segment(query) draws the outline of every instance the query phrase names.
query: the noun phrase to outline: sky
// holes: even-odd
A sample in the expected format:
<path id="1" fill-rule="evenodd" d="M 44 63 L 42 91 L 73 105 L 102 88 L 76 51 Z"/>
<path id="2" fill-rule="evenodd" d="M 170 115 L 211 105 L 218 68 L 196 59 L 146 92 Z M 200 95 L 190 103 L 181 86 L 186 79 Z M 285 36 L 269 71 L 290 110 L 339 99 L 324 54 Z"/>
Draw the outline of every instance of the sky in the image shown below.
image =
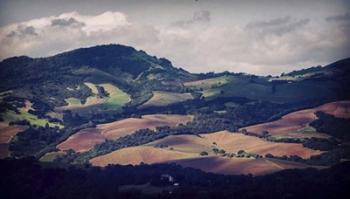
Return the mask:
<path id="1" fill-rule="evenodd" d="M 113 43 L 131 46 L 139 50 L 143 50 L 152 55 L 169 59 L 176 67 L 180 67 L 192 72 L 220 72 L 225 71 L 250 73 L 260 75 L 278 75 L 282 73 L 313 66 L 325 65 L 350 56 L 350 2 L 345 0 L 215 0 L 61 0 L 0 0 L 0 60 L 10 57 L 24 55 L 35 57 L 43 57 L 78 48 Z"/>

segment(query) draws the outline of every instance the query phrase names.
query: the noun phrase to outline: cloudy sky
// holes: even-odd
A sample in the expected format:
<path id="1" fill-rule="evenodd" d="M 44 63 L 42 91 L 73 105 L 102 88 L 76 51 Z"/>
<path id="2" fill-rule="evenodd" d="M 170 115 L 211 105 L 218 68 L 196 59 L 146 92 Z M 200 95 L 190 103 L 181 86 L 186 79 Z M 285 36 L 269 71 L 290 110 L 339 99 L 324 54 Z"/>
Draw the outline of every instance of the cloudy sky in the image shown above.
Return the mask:
<path id="1" fill-rule="evenodd" d="M 324 65 L 350 56 L 350 3 L 345 0 L 260 0 L 253 1 L 243 0 L 105 0 L 0 0 L 0 60 L 13 56 L 24 55 L 39 57 L 53 55 L 57 53 L 81 47 L 93 46 L 99 44 L 117 43 L 132 46 L 159 57 L 166 57 L 176 65 L 192 72 L 224 71 L 243 72 L 266 75 L 271 74 L 275 75 L 284 72 L 316 65 Z"/>

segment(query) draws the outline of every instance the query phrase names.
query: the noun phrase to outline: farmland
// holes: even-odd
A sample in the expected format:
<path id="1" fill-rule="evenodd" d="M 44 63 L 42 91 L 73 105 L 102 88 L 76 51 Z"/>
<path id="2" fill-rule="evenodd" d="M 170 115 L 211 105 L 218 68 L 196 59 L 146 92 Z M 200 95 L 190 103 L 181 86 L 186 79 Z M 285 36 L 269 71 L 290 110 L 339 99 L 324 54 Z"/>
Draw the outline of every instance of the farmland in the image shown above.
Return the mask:
<path id="1" fill-rule="evenodd" d="M 187 115 L 173 115 L 156 114 L 152 115 L 145 115 L 140 118 L 129 118 L 105 124 L 97 125 L 97 128 L 92 128 L 84 129 L 71 136 L 67 140 L 57 146 L 61 150 L 65 150 L 72 149 L 78 152 L 82 152 L 91 149 L 95 145 L 103 142 L 107 139 L 114 140 L 124 136 L 129 135 L 140 129 L 154 129 L 161 126 L 176 126 L 179 124 L 185 124 L 193 119 L 193 116 Z"/>
<path id="2" fill-rule="evenodd" d="M 264 158 L 233 157 L 227 155 L 231 153 L 237 154 L 242 150 L 248 153 L 261 155 L 272 154 L 275 156 L 289 156 L 296 155 L 305 158 L 322 153 L 321 151 L 314 150 L 303 147 L 301 144 L 281 143 L 275 143 L 266 141 L 258 138 L 230 132 L 226 131 L 222 131 L 208 134 L 194 135 L 179 135 L 171 136 L 146 144 L 142 146 L 132 147 L 117 150 L 108 154 L 96 157 L 90 160 L 90 163 L 97 166 L 105 166 L 109 164 L 120 164 L 124 165 L 131 164 L 136 165 L 142 162 L 147 164 L 170 162 L 175 162 L 183 166 L 197 168 L 207 171 L 225 174 L 244 174 L 251 173 L 259 175 L 276 171 L 288 168 L 303 168 L 307 166 L 300 163 L 295 163 L 279 160 L 271 160 Z M 201 152 L 208 152 L 204 157 Z"/>
<path id="3" fill-rule="evenodd" d="M 272 136 L 300 138 L 311 137 L 317 137 L 324 138 L 329 137 L 321 132 L 316 132 L 313 128 L 309 126 L 309 123 L 317 119 L 315 112 L 320 111 L 336 116 L 334 117 L 346 118 L 350 118 L 350 101 L 340 101 L 336 102 L 328 103 L 318 107 L 310 109 L 307 109 L 290 113 L 275 121 L 256 125 L 245 127 L 246 131 L 257 133 L 261 133 L 264 131 L 268 131 Z"/>

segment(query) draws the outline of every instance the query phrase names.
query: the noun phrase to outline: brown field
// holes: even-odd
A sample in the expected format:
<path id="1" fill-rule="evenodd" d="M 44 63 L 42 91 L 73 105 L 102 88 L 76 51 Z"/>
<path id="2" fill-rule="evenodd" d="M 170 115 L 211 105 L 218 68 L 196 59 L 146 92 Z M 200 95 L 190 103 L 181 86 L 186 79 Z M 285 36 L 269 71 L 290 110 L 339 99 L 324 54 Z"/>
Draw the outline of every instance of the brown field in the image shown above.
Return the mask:
<path id="1" fill-rule="evenodd" d="M 0 122 L 0 158 L 8 157 L 9 152 L 8 149 L 8 145 L 12 138 L 18 133 L 26 129 L 24 128 L 26 127 L 16 126 L 9 126 L 8 123 L 2 122 Z"/>
<path id="2" fill-rule="evenodd" d="M 194 157 L 186 153 L 159 148 L 155 148 L 150 146 L 140 146 L 136 147 L 131 147 L 122 149 L 109 153 L 105 155 L 99 156 L 90 160 L 91 164 L 95 166 L 108 166 L 106 165 L 111 164 L 130 165 L 128 164 L 136 165 L 141 163 L 141 162 L 145 163 L 150 164 L 168 161 L 187 158 Z"/>
<path id="3" fill-rule="evenodd" d="M 140 129 L 154 129 L 160 126 L 176 126 L 181 123 L 184 124 L 193 120 L 193 116 L 187 115 L 175 115 L 155 114 L 153 115 L 145 115 L 140 118 L 130 118 L 117 121 L 105 124 L 97 125 L 97 128 L 92 128 L 84 129 L 75 134 L 70 137 L 65 141 L 58 145 L 57 148 L 61 150 L 65 150 L 72 149 L 77 152 L 83 152 L 92 149 L 95 145 L 103 142 L 107 139 L 115 140 L 121 137 L 132 134 L 136 131 Z"/>
<path id="4" fill-rule="evenodd" d="M 222 157 L 213 153 L 212 149 L 215 148 L 223 149 L 227 152 L 232 153 L 236 153 L 240 150 L 245 150 L 246 152 L 264 155 L 269 153 L 276 156 L 291 155 L 297 155 L 304 158 L 309 158 L 310 156 L 320 154 L 320 151 L 304 148 L 301 144 L 279 143 L 268 142 L 258 138 L 237 133 L 231 133 L 226 131 L 216 132 L 216 133 L 196 135 L 182 135 L 170 136 L 163 138 L 142 146 L 132 147 L 117 150 L 108 154 L 93 158 L 89 161 L 96 166 L 105 166 L 109 164 L 120 164 L 122 165 L 146 163 L 151 164 L 169 162 L 174 162 L 186 167 L 191 167 L 200 169 L 204 171 L 226 174 L 244 174 L 251 173 L 257 175 L 273 172 L 288 168 L 304 168 L 308 166 L 303 164 L 277 160 L 245 158 L 234 158 Z M 199 153 L 206 150 L 210 156 L 200 156 Z M 162 144 L 164 148 L 159 148 Z"/>
<path id="5" fill-rule="evenodd" d="M 66 140 L 58 145 L 57 146 L 58 150 L 65 151 L 71 149 L 75 151 L 76 152 L 84 152 L 89 150 L 93 148 L 96 144 L 100 144 L 106 140 L 103 136 L 98 129 L 92 128 L 87 128 L 89 129 L 85 129 L 81 130 L 77 133 L 71 136 Z"/>
<path id="6" fill-rule="evenodd" d="M 330 114 L 340 118 L 350 118 L 350 101 L 340 101 L 336 102 L 328 103 L 318 107 L 310 109 L 307 109 L 290 113 L 275 121 L 271 122 L 254 125 L 242 128 L 250 132 L 258 133 L 262 133 L 264 131 L 268 131 L 271 135 L 278 136 L 283 136 L 300 138 L 311 137 L 319 137 L 324 138 L 329 136 L 320 132 L 316 132 L 314 129 L 309 127 L 308 124 L 313 121 L 317 119 L 315 112 L 320 111 Z"/>
<path id="7" fill-rule="evenodd" d="M 303 158 L 308 158 L 313 155 L 317 155 L 323 152 L 311 149 L 303 147 L 302 144 L 290 143 L 279 143 L 271 142 L 255 137 L 251 136 L 247 136 L 239 133 L 231 133 L 227 131 L 222 131 L 208 134 L 201 134 L 200 136 L 190 135 L 185 135 L 169 136 L 165 138 L 155 141 L 146 145 L 151 146 L 156 146 L 165 145 L 172 148 L 177 151 L 189 153 L 194 153 L 198 154 L 203 151 L 207 151 L 210 155 L 212 152 L 212 148 L 215 147 L 221 149 L 223 149 L 227 152 L 232 152 L 236 153 L 240 150 L 245 150 L 246 152 L 258 154 L 263 156 L 269 153 L 275 156 L 285 156 L 297 155 Z"/>
<path id="8" fill-rule="evenodd" d="M 316 107 L 317 111 L 321 111 L 335 116 L 335 117 L 342 118 L 350 118 L 350 101 L 336 101 L 338 102 L 334 102 L 323 105 L 317 108 Z"/>

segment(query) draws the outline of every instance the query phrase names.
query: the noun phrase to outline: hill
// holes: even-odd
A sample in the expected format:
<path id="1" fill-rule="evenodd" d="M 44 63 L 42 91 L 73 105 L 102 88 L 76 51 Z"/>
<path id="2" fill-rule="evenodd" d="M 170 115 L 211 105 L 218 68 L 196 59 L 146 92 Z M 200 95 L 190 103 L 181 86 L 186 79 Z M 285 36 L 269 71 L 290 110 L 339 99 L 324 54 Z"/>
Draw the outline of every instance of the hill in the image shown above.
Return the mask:
<path id="1" fill-rule="evenodd" d="M 227 72 L 221 73 L 192 74 L 180 68 L 174 67 L 169 60 L 149 55 L 144 51 L 121 45 L 103 45 L 87 48 L 82 48 L 45 58 L 13 57 L 0 62 L 0 103 L 1 137 L 5 138 L 0 147 L 1 155 L 19 158 L 30 156 L 60 164 L 88 164 L 91 160 L 117 151 L 128 151 L 141 155 L 137 147 L 151 147 L 149 153 L 162 154 L 174 154 L 175 159 L 166 159 L 183 165 L 202 164 L 202 159 L 198 159 L 198 151 L 192 151 L 197 147 L 210 153 L 210 145 L 201 145 L 194 141 L 182 146 L 180 151 L 170 151 L 150 144 L 159 142 L 172 136 L 200 136 L 208 138 L 207 134 L 223 131 L 238 132 L 245 138 L 224 138 L 228 140 L 243 140 L 246 146 L 238 145 L 244 150 L 253 150 L 242 156 L 263 155 L 286 166 L 285 161 L 292 162 L 295 167 L 314 166 L 330 166 L 348 158 L 347 153 L 342 153 L 348 144 L 343 128 L 347 129 L 347 111 L 316 108 L 307 115 L 301 112 L 302 117 L 282 123 L 287 125 L 279 128 L 293 128 L 298 125 L 297 132 L 282 132 L 285 137 L 281 136 L 276 126 L 272 129 L 265 126 L 290 118 L 287 114 L 316 107 L 326 103 L 350 100 L 350 59 L 344 59 L 326 66 L 295 71 L 276 77 Z M 231 164 L 221 157 L 208 157 L 208 161 L 221 163 L 224 167 Z M 268 168 L 274 164 L 261 159 L 244 164 L 251 165 L 260 163 Z M 144 118 L 145 115 L 164 115 L 167 119 L 157 119 Z M 181 115 L 186 118 L 180 121 L 170 115 Z M 332 131 L 331 123 L 337 125 L 337 132 Z M 271 145 L 282 150 L 278 153 L 271 149 Z M 225 145 L 225 150 L 233 150 L 237 153 L 236 149 Z M 346 115 L 342 120 L 332 115 Z M 162 155 L 159 156 L 154 162 L 162 161 Z M 324 153 L 310 153 L 313 151 L 327 151 Z M 302 134 L 298 134 L 300 129 L 300 124 L 303 129 Z M 307 134 L 310 128 L 314 134 Z M 289 152 L 286 146 L 293 146 Z M 209 141 L 218 143 L 223 140 Z M 146 158 L 139 157 L 140 162 Z"/>

